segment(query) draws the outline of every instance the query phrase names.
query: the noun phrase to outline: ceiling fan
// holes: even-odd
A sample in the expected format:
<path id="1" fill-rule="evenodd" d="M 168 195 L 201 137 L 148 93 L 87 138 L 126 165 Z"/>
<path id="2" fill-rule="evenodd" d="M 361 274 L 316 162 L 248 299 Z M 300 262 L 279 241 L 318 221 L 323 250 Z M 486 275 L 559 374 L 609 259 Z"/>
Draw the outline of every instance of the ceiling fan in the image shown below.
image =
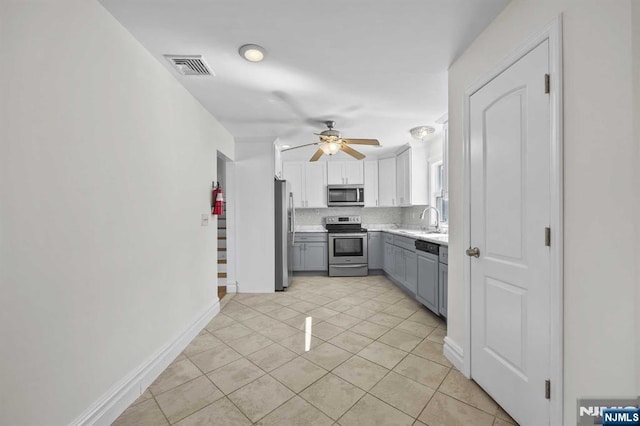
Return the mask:
<path id="1" fill-rule="evenodd" d="M 319 145 L 319 148 L 311 158 L 310 161 L 317 161 L 324 154 L 333 155 L 339 151 L 342 151 L 358 160 L 363 160 L 366 156 L 348 145 L 367 145 L 380 146 L 379 140 L 373 139 L 351 139 L 342 138 L 339 130 L 334 130 L 335 121 L 326 121 L 324 122 L 328 129 L 317 134 L 320 140 L 316 142 L 285 149 L 282 152 L 313 145 Z"/>

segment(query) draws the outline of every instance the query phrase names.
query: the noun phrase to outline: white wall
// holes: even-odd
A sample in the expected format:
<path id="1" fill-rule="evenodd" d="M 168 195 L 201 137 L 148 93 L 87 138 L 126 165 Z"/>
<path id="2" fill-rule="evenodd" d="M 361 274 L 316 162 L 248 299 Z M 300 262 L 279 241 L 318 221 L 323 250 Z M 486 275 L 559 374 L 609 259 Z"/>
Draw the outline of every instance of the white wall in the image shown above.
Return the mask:
<path id="1" fill-rule="evenodd" d="M 234 138 L 95 0 L 28 1 L 1 1 L 0 6 L 0 54 L 9 59 L 0 69 L 0 295 L 0 401 L 0 425 L 67 425 L 130 372 L 142 364 L 216 302 L 216 237 L 215 220 L 206 228 L 200 226 L 200 216 L 209 212 L 211 181 L 216 179 L 216 149 L 233 158 Z"/>
<path id="2" fill-rule="evenodd" d="M 236 278 L 239 292 L 246 293 L 262 293 L 275 292 L 275 264 L 274 171 L 274 152 L 273 139 L 249 139 L 238 139 L 236 147 L 236 160 L 233 166 L 235 211 L 236 253 L 229 252 L 229 256 L 234 256 Z"/>
<path id="3" fill-rule="evenodd" d="M 636 356 L 632 341 L 638 326 L 634 321 L 634 288 L 637 282 L 633 267 L 638 248 L 632 231 L 639 221 L 633 214 L 634 201 L 638 196 L 638 187 L 633 185 L 634 149 L 632 136 L 631 57 L 631 0 L 556 0 L 524 1 L 514 0 L 451 67 L 449 77 L 450 179 L 450 246 L 448 335 L 462 347 L 464 339 L 464 302 L 462 266 L 465 261 L 462 230 L 462 193 L 463 93 L 474 81 L 488 73 L 531 34 L 539 30 L 560 12 L 564 12 L 564 22 L 565 216 L 565 280 L 564 284 L 565 310 L 565 405 L 565 424 L 575 424 L 576 398 L 581 396 L 636 395 Z"/>

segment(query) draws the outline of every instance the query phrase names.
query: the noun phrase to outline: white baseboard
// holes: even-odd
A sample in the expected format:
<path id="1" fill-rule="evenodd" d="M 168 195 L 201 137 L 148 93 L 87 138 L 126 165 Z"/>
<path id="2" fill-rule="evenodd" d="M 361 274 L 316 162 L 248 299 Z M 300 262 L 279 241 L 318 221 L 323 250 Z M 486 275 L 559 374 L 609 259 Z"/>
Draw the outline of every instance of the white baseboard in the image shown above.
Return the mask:
<path id="1" fill-rule="evenodd" d="M 236 293 L 238 292 L 238 288 L 237 283 L 229 283 L 228 281 L 226 288 L 227 286 L 227 293 Z"/>
<path id="2" fill-rule="evenodd" d="M 71 425 L 109 425 L 133 402 L 144 392 L 147 388 L 185 348 L 220 310 L 219 300 L 217 300 L 194 319 L 188 327 L 173 339 L 167 343 L 148 359 L 128 374 L 115 385 L 72 422 Z"/>
<path id="3" fill-rule="evenodd" d="M 446 335 L 444 338 L 444 355 L 458 370 L 464 374 L 464 356 L 462 348 L 450 338 Z"/>

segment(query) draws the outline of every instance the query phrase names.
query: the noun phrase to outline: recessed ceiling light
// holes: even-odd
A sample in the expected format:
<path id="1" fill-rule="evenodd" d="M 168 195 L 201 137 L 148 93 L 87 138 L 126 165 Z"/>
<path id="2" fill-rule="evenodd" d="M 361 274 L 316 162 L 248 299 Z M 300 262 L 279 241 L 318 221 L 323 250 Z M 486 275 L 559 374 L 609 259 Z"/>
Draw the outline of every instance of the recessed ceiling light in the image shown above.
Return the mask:
<path id="1" fill-rule="evenodd" d="M 290 148 L 291 146 L 287 144 L 283 145 L 282 144 L 281 148 L 284 149 Z"/>
<path id="2" fill-rule="evenodd" d="M 239 54 L 245 59 L 251 62 L 259 62 L 263 60 L 265 56 L 266 52 L 264 48 L 258 45 L 252 44 L 247 44 L 239 47 Z"/>

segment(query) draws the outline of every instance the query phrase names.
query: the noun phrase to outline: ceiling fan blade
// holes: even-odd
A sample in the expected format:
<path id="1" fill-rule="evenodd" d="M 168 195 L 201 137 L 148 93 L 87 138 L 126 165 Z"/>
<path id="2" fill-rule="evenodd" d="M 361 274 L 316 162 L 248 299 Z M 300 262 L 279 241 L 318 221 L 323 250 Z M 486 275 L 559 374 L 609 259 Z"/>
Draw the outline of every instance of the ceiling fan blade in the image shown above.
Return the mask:
<path id="1" fill-rule="evenodd" d="M 315 143 L 311 143 L 297 146 L 289 148 L 283 149 L 282 148 L 281 152 L 284 152 L 300 148 L 313 145 L 317 145 L 321 142 L 313 142 Z"/>
<path id="2" fill-rule="evenodd" d="M 321 156 L 323 155 L 323 151 L 322 149 L 318 149 L 312 157 L 311 156 L 310 162 L 318 161 Z"/>
<path id="3" fill-rule="evenodd" d="M 344 142 L 348 144 L 372 145 L 380 145 L 379 141 L 376 139 L 354 139 L 348 138 L 350 139 L 343 139 Z"/>
<path id="4" fill-rule="evenodd" d="M 347 154 L 352 156 L 358 160 L 363 160 L 366 156 L 358 151 L 349 147 L 349 146 L 343 144 L 341 148 L 341 150 Z"/>

